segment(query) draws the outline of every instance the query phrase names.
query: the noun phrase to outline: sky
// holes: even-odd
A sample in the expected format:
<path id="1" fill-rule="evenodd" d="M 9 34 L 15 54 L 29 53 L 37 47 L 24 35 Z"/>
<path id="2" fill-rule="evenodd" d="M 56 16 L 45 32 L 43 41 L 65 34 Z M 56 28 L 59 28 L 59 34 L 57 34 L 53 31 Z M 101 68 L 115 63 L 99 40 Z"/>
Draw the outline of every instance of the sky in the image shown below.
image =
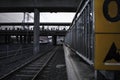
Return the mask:
<path id="1" fill-rule="evenodd" d="M 73 18 L 75 14 L 76 13 L 40 13 L 40 22 L 59 22 L 63 23 L 68 22 L 72 22 Z M 23 20 L 23 13 L 0 13 L 0 22 L 22 22 Z M 30 13 L 30 17 L 31 16 L 28 21 L 29 22 L 33 22 L 34 18 L 34 14 L 32 13 Z M 26 16 L 26 20 L 24 21 L 27 21 L 27 14 Z"/>
<path id="2" fill-rule="evenodd" d="M 40 19 L 41 22 L 62 22 L 63 23 L 72 22 L 73 18 L 75 14 L 76 13 L 41 13 L 40 16 L 41 16 Z"/>
<path id="3" fill-rule="evenodd" d="M 75 13 L 61 13 L 63 12 L 59 13 L 42 13 L 44 12 L 40 13 L 40 22 L 48 22 L 48 23 L 52 22 L 53 24 L 53 22 L 58 23 L 71 23 L 74 17 Z M 5 23 L 10 22 L 22 22 L 24 19 L 24 14 L 22 13 L 0 13 L 0 23 L 4 22 L 2 23 L 7 22 Z M 25 22 L 34 22 L 34 14 L 33 13 L 29 13 L 29 15 L 31 17 L 27 18 L 27 15 L 28 13 L 26 13 L 25 20 Z M 0 28 L 5 29 L 7 27 L 8 28 L 12 28 L 13 26 L 9 26 L 10 27 L 7 26 L 5 26 Z M 58 29 L 62 29 L 65 27 L 61 27 Z M 16 28 L 21 26 L 14 26 L 15 27 Z M 56 26 L 51 26 L 53 27 L 57 28 L 56 27 Z M 31 29 L 33 26 L 30 26 Z M 45 28 L 48 28 L 46 25 Z M 50 26 L 49 26 L 50 29 L 52 27 Z M 66 27 L 67 30 L 69 27 Z"/>

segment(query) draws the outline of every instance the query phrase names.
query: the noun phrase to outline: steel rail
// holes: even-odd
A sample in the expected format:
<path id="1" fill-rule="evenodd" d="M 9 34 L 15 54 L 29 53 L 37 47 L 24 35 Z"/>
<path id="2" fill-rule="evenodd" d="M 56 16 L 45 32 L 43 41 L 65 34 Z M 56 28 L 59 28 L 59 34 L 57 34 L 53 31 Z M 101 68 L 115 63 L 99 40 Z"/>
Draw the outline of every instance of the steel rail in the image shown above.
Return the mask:
<path id="1" fill-rule="evenodd" d="M 24 67 L 30 64 L 39 58 L 40 58 L 46 54 L 47 53 L 48 53 L 54 49 L 54 47 L 50 49 L 49 50 L 42 53 L 40 54 L 42 55 L 37 55 L 32 57 L 34 58 L 32 59 L 18 67 L 7 74 L 1 77 L 0 76 L 0 80 L 5 80 L 16 72 L 23 68 Z"/>
<path id="2" fill-rule="evenodd" d="M 40 74 L 50 61 L 53 57 L 55 54 L 58 48 L 56 48 L 56 49 L 48 59 L 44 64 L 40 70 L 38 72 L 32 79 L 33 80 L 37 80 L 37 76 Z"/>

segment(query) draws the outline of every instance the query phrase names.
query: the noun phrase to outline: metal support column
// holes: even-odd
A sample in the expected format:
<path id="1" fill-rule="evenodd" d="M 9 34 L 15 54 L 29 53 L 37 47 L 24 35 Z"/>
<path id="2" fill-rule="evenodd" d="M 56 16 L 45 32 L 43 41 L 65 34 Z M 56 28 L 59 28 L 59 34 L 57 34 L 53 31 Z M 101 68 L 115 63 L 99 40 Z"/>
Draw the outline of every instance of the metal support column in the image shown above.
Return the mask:
<path id="1" fill-rule="evenodd" d="M 31 43 L 31 35 L 28 35 L 28 39 L 27 42 L 30 43 Z"/>
<path id="2" fill-rule="evenodd" d="M 27 43 L 26 40 L 27 42 L 27 37 L 28 36 L 24 35 L 24 42 L 22 43 Z"/>
<path id="3" fill-rule="evenodd" d="M 38 9 L 35 9 L 34 12 L 34 29 L 33 27 L 34 35 L 34 50 L 33 50 L 35 55 L 36 54 L 39 52 L 39 13 Z"/>
<path id="4" fill-rule="evenodd" d="M 22 45 L 23 40 L 22 42 L 23 38 L 22 40 L 22 35 L 20 35 L 20 42 Z"/>
<path id="5" fill-rule="evenodd" d="M 7 35 L 4 36 L 5 42 L 6 45 L 7 43 Z"/>
<path id="6" fill-rule="evenodd" d="M 57 36 L 52 36 L 52 42 L 54 46 L 57 44 Z"/>
<path id="7" fill-rule="evenodd" d="M 16 35 L 16 42 L 18 45 L 19 42 L 18 35 Z"/>

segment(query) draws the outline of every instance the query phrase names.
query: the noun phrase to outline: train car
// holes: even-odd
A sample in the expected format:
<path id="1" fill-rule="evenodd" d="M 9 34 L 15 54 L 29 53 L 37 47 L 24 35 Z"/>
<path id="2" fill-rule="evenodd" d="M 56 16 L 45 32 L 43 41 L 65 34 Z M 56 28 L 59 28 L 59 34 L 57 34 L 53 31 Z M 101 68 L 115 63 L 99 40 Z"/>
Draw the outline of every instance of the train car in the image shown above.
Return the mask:
<path id="1" fill-rule="evenodd" d="M 120 45 L 120 24 L 120 19 L 119 15 L 120 9 L 119 10 L 120 1 L 118 0 L 83 0 L 80 4 L 78 8 L 75 16 L 71 26 L 70 27 L 65 37 L 65 45 L 69 46 L 71 49 L 75 51 L 77 55 L 84 59 L 88 64 L 92 65 L 95 69 L 96 70 L 101 70 L 105 71 L 106 70 L 120 70 L 120 51 L 119 53 Z"/>
<path id="2" fill-rule="evenodd" d="M 39 43 L 42 44 L 48 44 L 49 42 L 48 36 L 40 36 L 40 40 Z"/>

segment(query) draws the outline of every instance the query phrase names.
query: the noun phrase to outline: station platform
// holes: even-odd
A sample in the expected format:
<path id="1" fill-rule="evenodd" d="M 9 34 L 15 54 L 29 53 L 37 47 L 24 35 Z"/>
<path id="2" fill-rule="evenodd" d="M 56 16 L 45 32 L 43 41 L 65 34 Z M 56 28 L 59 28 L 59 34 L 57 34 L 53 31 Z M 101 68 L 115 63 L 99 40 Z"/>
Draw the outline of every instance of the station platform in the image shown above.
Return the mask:
<path id="1" fill-rule="evenodd" d="M 64 45 L 63 45 L 65 56 L 66 66 L 67 72 L 68 80 L 94 80 L 94 69 L 91 67 L 86 63 L 79 57 L 68 47 Z"/>

